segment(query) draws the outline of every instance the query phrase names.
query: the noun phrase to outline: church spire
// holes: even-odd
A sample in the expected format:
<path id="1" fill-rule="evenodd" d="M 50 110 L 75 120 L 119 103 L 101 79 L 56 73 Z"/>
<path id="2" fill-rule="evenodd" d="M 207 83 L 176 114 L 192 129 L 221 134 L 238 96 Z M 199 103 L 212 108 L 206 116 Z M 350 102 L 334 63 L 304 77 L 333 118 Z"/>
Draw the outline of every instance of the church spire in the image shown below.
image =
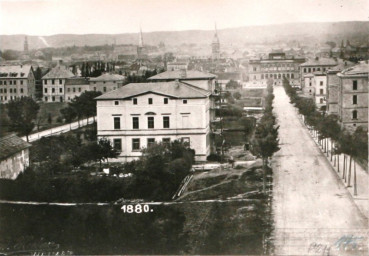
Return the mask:
<path id="1" fill-rule="evenodd" d="M 143 37 L 142 33 L 141 24 L 140 26 L 139 41 L 139 45 L 138 43 L 139 47 L 143 47 Z"/>

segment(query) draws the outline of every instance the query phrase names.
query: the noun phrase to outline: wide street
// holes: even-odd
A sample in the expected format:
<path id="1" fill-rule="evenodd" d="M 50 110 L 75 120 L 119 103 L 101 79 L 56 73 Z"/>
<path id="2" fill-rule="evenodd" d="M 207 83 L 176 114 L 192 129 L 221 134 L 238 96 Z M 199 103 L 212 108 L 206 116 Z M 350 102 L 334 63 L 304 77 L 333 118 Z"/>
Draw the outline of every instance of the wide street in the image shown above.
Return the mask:
<path id="1" fill-rule="evenodd" d="M 282 87 L 274 87 L 275 98 L 273 103 L 277 121 L 280 126 L 279 133 L 281 149 L 273 158 L 274 187 L 273 192 L 273 206 L 275 225 L 275 255 L 368 255 L 368 221 L 360 212 L 347 191 L 332 169 L 330 164 L 320 151 L 299 119 L 295 109 L 289 102 L 289 98 Z"/>

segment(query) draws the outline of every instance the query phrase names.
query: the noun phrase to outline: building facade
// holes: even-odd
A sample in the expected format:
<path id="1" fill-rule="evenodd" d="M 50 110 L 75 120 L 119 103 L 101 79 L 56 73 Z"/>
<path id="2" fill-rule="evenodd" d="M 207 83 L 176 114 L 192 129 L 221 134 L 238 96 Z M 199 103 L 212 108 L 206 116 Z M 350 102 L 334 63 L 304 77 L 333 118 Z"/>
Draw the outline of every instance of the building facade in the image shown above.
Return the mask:
<path id="1" fill-rule="evenodd" d="M 76 97 L 81 95 L 84 92 L 92 90 L 88 78 L 78 77 L 72 77 L 74 78 L 70 78 L 66 79 L 65 84 L 65 101 L 68 102 L 69 102 Z"/>
<path id="2" fill-rule="evenodd" d="M 350 68 L 344 70 L 338 74 L 339 80 L 339 87 L 338 110 L 339 119 L 341 126 L 345 128 L 350 131 L 354 131 L 358 126 L 361 126 L 368 130 L 368 81 L 369 67 L 368 63 L 364 62 Z"/>
<path id="3" fill-rule="evenodd" d="M 0 103 L 7 103 L 12 100 L 23 97 L 31 97 L 35 99 L 35 79 L 33 71 L 32 66 L 28 65 L 19 65 L 15 66 L 0 66 Z"/>
<path id="4" fill-rule="evenodd" d="M 196 160 L 205 160 L 210 153 L 211 149 L 210 134 L 210 92 L 196 88 L 190 85 L 177 81 L 171 82 L 145 83 L 134 83 L 126 85 L 113 92 L 110 92 L 96 98 L 97 102 L 97 134 L 99 138 L 108 138 L 113 144 L 115 148 L 121 152 L 117 160 L 125 162 L 137 159 L 141 156 L 141 149 L 148 147 L 155 142 L 161 142 L 166 143 L 176 140 L 187 142 L 190 147 L 195 150 L 195 156 Z"/>
<path id="5" fill-rule="evenodd" d="M 314 94 L 314 100 L 316 105 L 319 109 L 326 106 L 326 96 L 327 86 L 326 88 L 327 79 L 326 74 L 322 72 L 316 72 L 313 74 L 313 78 Z"/>
<path id="6" fill-rule="evenodd" d="M 248 69 L 249 77 L 249 81 L 259 83 L 266 83 L 267 80 L 272 80 L 274 85 L 282 85 L 284 78 L 290 81 L 291 85 L 295 86 L 300 85 L 300 76 L 299 65 L 306 60 L 303 58 L 288 57 L 282 52 L 276 52 L 274 53 L 270 53 L 267 58 L 253 59 L 249 60 L 249 71 Z"/>
<path id="7" fill-rule="evenodd" d="M 56 67 L 49 71 L 46 75 L 41 78 L 43 87 L 42 89 L 43 97 L 43 101 L 48 103 L 57 102 L 64 102 L 65 100 L 65 83 L 66 79 L 73 77 L 74 77 L 74 74 L 65 67 L 58 64 Z"/>
<path id="8" fill-rule="evenodd" d="M 99 91 L 103 93 L 109 92 L 113 90 L 115 90 L 123 86 L 123 85 L 125 81 L 126 77 L 121 75 L 115 74 L 105 73 L 98 77 L 94 78 L 90 78 L 89 82 L 90 84 L 90 90 Z"/>
<path id="9" fill-rule="evenodd" d="M 315 59 L 311 59 L 305 62 L 300 65 L 300 71 L 301 83 L 302 89 L 305 95 L 312 95 L 310 92 L 310 84 L 309 80 L 304 79 L 310 76 L 305 75 L 312 74 L 315 72 L 322 72 L 324 73 L 329 69 L 343 62 L 342 61 L 342 60 L 331 58 L 322 58 L 316 57 Z M 304 82 L 308 81 L 309 83 L 307 84 Z"/>
<path id="10" fill-rule="evenodd" d="M 25 169 L 25 168 L 29 166 L 29 148 L 32 146 L 14 134 L 0 138 L 0 179 L 16 179 L 20 173 L 22 173 Z"/>
<path id="11" fill-rule="evenodd" d="M 326 101 L 327 107 L 326 107 L 328 115 L 329 114 L 333 114 L 338 115 L 338 108 L 339 86 L 339 79 L 338 74 L 345 69 L 349 68 L 349 67 L 353 66 L 353 63 L 349 62 L 345 62 L 327 70 L 326 74 L 327 78 L 327 89 Z"/>

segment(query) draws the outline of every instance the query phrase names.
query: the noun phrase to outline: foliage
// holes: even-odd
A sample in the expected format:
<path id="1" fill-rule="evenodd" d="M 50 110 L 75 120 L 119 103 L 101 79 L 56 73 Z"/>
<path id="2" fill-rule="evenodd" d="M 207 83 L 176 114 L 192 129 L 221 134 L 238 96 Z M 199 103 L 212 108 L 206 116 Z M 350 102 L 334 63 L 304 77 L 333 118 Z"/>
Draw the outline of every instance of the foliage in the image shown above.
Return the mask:
<path id="1" fill-rule="evenodd" d="M 241 95 L 242 96 L 240 92 L 237 92 L 233 93 L 233 98 L 237 100 L 241 99 Z"/>
<path id="2" fill-rule="evenodd" d="M 240 84 L 237 82 L 233 80 L 230 80 L 226 85 L 226 89 L 236 89 L 240 88 Z"/>
<path id="3" fill-rule="evenodd" d="M 34 121 L 36 119 L 38 111 L 39 111 L 40 107 L 32 98 L 28 97 L 21 97 L 23 98 L 18 98 L 9 102 L 7 106 L 8 114 L 10 121 L 10 129 L 17 132 L 21 135 L 26 135 L 28 142 L 28 136 L 32 131 L 35 126 Z"/>

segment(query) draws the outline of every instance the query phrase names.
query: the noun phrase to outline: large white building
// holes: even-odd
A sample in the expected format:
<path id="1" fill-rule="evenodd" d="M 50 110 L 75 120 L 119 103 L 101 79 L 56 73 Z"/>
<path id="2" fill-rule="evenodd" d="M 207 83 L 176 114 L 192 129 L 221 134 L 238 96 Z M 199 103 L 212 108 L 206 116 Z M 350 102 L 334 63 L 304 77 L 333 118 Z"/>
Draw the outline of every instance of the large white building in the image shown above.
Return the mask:
<path id="1" fill-rule="evenodd" d="M 18 65 L 14 66 L 0 66 L 0 103 L 6 103 L 17 98 L 26 97 L 30 97 L 35 98 L 35 78 L 33 72 L 32 66 L 28 65 Z"/>
<path id="2" fill-rule="evenodd" d="M 195 149 L 195 160 L 205 160 L 210 153 L 211 149 L 210 134 L 210 92 L 179 81 L 173 81 L 171 82 L 143 83 L 131 83 L 120 88 L 97 97 L 97 134 L 99 138 L 108 138 L 117 150 L 122 151 L 117 161 L 130 161 L 140 157 L 142 148 L 149 147 L 151 143 L 158 142 L 168 142 L 176 140 L 181 140 L 189 143 L 190 148 Z"/>

